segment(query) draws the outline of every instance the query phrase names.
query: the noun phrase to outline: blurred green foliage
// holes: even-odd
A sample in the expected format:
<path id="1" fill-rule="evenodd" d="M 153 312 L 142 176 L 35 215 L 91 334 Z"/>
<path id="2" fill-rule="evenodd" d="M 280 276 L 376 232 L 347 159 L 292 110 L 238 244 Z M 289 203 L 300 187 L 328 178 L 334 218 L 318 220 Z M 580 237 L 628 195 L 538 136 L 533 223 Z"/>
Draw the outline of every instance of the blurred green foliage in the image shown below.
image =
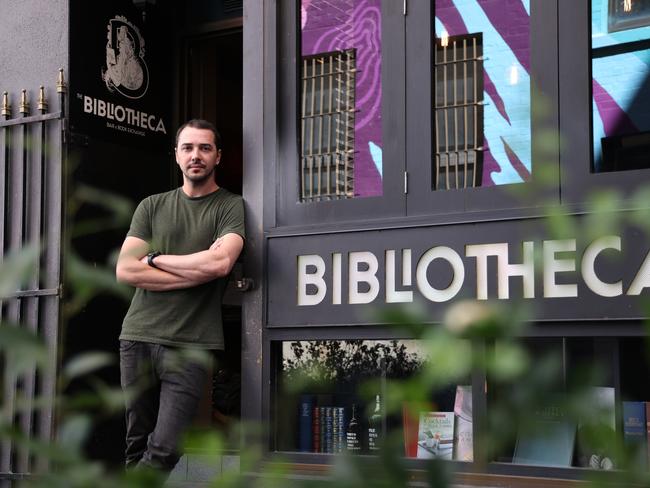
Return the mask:
<path id="1" fill-rule="evenodd" d="M 558 379 L 564 377 L 562 357 L 552 352 L 534 357 L 521 339 L 529 325 L 527 309 L 514 306 L 499 307 L 487 302 L 459 301 L 449 307 L 442 324 L 428 327 L 429 317 L 416 307 L 386 312 L 378 322 L 392 324 L 406 336 L 419 340 L 426 359 L 412 355 L 396 341 L 368 345 L 361 341 L 347 341 L 349 348 L 343 348 L 340 341 L 294 342 L 293 357 L 285 362 L 283 373 L 291 394 L 304 391 L 310 383 L 321 389 L 323 383 L 365 381 L 358 391 L 368 402 L 379 389 L 384 393 L 384 407 L 388 415 L 400 415 L 405 405 L 413 407 L 413 415 L 431 400 L 433 393 L 457 384 L 469 384 L 475 375 L 482 376 L 489 403 L 486 419 L 478 426 L 482 442 L 475 443 L 476 470 L 482 470 L 482 464 L 501 459 L 515 443 L 519 432 L 530 423 L 530 413 L 552 397 L 569 419 L 584 426 L 579 441 L 592 446 L 605 446 L 617 469 L 611 472 L 584 471 L 593 486 L 650 486 L 650 477 L 644 467 L 633 461 L 639 457 L 621 442 L 621 436 L 597 427 L 606 413 L 594 405 L 590 386 L 602 384 L 603 372 L 594 367 L 576 371 L 559 386 Z M 425 486 L 437 488 L 451 486 L 459 463 L 433 460 L 416 464 L 404 457 L 402 431 L 389 432 L 377 456 L 337 454 L 325 476 L 298 476 L 289 463 L 277 457 L 267 458 L 268 426 L 235 425 L 228 435 L 212 430 L 189 433 L 186 448 L 216 455 L 241 443 L 239 469 L 225 472 L 208 485 L 214 487 L 308 487 L 331 486 L 355 488 Z M 47 459 L 51 468 L 19 483 L 24 486 L 53 488 L 156 487 L 164 482 L 159 473 L 146 471 L 112 472 L 104 464 L 85 458 L 83 446 L 96 419 L 122 410 L 126 395 L 136 395 L 138 390 L 124 392 L 99 380 L 94 374 L 117 359 L 112 355 L 92 352 L 75 357 L 62 366 L 59 376 L 60 391 L 73 381 L 84 377 L 91 390 L 72 396 L 58 396 L 54 401 L 59 419 L 55 441 L 27 439 L 17 429 L 3 402 L 0 417 L 0 432 L 36 456 Z M 555 238 L 594 237 L 618 233 L 623 226 L 634 225 L 650 235 L 650 188 L 625 197 L 615 192 L 600 192 L 587 202 L 589 212 L 581 219 L 567 213 L 567 209 L 554 204 L 545 209 L 548 235 Z M 132 290 L 114 282 L 115 252 L 105 264 L 87 263 L 70 249 L 66 257 L 66 271 L 72 292 L 66 306 L 66 317 L 79 312 L 97 293 L 112 293 L 128 301 Z M 34 334 L 16 324 L 0 324 L 0 353 L 5 383 L 31 369 L 47 367 L 52 353 Z M 79 186 L 70 202 L 71 213 L 88 203 L 105 209 L 105 217 L 79 222 L 71 234 L 78 237 L 128 225 L 134 207 L 128 200 L 90 187 Z M 38 248 L 29 246 L 0 262 L 0 296 L 6 297 L 28 281 L 38 259 Z M 559 142 L 551 132 L 542 132 L 535 149 L 552 161 Z M 548 163 L 536 169 L 536 185 L 556 184 L 557 168 Z M 39 407 L 52 399 L 38 399 L 24 403 L 17 397 L 15 409 Z M 515 191 L 529 192 L 525 185 L 513 185 Z"/>

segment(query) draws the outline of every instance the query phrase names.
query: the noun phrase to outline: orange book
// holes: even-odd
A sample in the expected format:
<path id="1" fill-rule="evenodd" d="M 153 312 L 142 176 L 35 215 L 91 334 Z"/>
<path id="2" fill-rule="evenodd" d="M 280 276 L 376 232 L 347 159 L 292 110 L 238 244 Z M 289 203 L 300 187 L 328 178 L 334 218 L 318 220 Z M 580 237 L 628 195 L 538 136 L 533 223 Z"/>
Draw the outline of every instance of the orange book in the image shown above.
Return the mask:
<path id="1" fill-rule="evenodd" d="M 404 402 L 402 411 L 403 421 L 403 432 L 405 453 L 405 457 L 413 458 L 417 458 L 419 421 L 420 411 L 428 411 L 432 408 L 430 403 L 418 404 Z"/>

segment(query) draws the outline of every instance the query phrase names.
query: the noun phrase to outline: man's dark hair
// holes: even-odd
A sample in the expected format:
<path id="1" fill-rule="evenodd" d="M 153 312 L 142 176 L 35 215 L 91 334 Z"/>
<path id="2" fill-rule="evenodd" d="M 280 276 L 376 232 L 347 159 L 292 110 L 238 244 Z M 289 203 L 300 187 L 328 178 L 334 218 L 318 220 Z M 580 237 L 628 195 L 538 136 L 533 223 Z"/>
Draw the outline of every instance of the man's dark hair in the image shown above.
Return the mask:
<path id="1" fill-rule="evenodd" d="M 221 137 L 218 131 L 214 125 L 210 122 L 206 120 L 202 119 L 191 119 L 179 127 L 176 134 L 175 144 L 177 147 L 180 134 L 187 126 L 191 128 L 209 130 L 213 132 L 215 144 L 217 150 L 221 149 Z"/>

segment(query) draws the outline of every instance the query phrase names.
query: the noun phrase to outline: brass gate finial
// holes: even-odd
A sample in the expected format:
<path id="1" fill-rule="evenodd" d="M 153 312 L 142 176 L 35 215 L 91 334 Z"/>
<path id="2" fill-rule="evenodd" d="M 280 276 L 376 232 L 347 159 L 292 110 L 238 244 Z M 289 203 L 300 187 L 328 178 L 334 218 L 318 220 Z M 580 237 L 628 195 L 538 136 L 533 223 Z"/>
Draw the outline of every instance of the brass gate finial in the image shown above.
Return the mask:
<path id="1" fill-rule="evenodd" d="M 4 117 L 6 119 L 10 118 L 12 114 L 12 110 L 10 105 L 9 102 L 8 92 L 4 90 L 2 98 L 2 106 L 0 111 L 0 115 Z"/>
<path id="2" fill-rule="evenodd" d="M 37 108 L 40 112 L 44 114 L 48 109 L 48 103 L 45 96 L 45 91 L 44 86 L 41 85 L 39 91 L 39 96 Z"/>
<path id="3" fill-rule="evenodd" d="M 67 89 L 67 86 L 64 77 L 64 71 L 62 67 L 59 71 L 57 82 L 57 93 L 66 93 Z"/>
<path id="4" fill-rule="evenodd" d="M 19 107 L 19 112 L 24 115 L 29 115 L 30 110 L 30 106 L 27 100 L 27 90 L 23 88 L 21 95 L 21 101 Z"/>

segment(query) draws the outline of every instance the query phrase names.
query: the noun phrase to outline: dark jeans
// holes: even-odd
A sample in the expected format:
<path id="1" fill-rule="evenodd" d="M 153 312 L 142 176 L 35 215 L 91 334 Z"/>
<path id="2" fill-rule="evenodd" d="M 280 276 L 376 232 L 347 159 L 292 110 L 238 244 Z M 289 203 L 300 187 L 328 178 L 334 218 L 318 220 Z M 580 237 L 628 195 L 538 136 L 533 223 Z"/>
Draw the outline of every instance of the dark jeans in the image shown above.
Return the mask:
<path id="1" fill-rule="evenodd" d="M 157 344 L 141 342 L 120 340 L 120 351 L 121 385 L 127 394 L 126 407 L 126 467 L 146 466 L 167 472 L 172 470 L 180 458 L 179 446 L 181 438 L 191 423 L 203 394 L 208 372 L 207 364 L 184 358 L 178 349 Z"/>

